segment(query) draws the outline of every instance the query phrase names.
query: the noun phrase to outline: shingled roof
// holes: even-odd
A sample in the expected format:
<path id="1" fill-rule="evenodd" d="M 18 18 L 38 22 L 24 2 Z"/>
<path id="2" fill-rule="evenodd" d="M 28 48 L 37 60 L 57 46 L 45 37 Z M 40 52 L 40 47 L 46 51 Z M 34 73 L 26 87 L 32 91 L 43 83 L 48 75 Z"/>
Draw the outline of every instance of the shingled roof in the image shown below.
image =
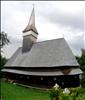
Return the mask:
<path id="1" fill-rule="evenodd" d="M 25 53 L 22 53 L 22 47 L 19 48 L 15 53 L 8 61 L 5 66 L 6 67 L 15 67 L 13 66 L 18 67 L 16 66 L 21 67 L 52 67 L 56 66 L 54 67 L 67 66 L 79 66 L 79 65 L 76 60 L 69 47 L 67 43 L 64 38 L 60 38 L 60 39 L 49 40 L 40 42 L 36 42 L 35 45 L 34 43 L 30 51 Z"/>

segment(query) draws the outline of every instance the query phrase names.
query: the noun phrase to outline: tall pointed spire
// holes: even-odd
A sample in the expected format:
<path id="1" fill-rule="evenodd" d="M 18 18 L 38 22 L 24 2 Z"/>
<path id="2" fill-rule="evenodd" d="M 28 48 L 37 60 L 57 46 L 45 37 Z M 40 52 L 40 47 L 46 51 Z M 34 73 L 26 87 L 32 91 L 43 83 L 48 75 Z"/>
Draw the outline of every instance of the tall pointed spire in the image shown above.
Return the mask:
<path id="1" fill-rule="evenodd" d="M 23 33 L 31 30 L 38 34 L 37 30 L 35 26 L 35 16 L 34 5 L 32 11 L 29 21 L 29 22 L 27 26 L 23 31 Z"/>
<path id="2" fill-rule="evenodd" d="M 35 18 L 34 5 L 32 11 L 29 21 L 29 22 L 26 28 L 24 29 L 23 34 L 23 43 L 22 52 L 26 52 L 30 50 L 35 42 L 37 41 L 38 34 L 37 30 L 35 26 Z"/>
<path id="3" fill-rule="evenodd" d="M 33 7 L 32 12 L 30 18 L 28 25 L 32 25 L 35 26 L 35 17 L 34 6 Z"/>

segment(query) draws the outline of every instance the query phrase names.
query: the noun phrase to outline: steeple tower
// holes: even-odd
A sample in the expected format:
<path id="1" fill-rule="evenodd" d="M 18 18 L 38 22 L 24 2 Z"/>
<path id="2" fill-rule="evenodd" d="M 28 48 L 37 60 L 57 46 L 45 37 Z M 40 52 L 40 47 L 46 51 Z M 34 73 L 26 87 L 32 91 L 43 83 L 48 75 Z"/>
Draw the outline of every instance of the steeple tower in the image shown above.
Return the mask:
<path id="1" fill-rule="evenodd" d="M 37 30 L 35 26 L 35 15 L 34 8 L 33 6 L 32 12 L 30 17 L 29 22 L 27 26 L 23 31 L 23 44 L 22 51 L 25 52 L 29 51 L 31 48 L 34 42 L 35 43 L 36 42 L 38 34 Z"/>

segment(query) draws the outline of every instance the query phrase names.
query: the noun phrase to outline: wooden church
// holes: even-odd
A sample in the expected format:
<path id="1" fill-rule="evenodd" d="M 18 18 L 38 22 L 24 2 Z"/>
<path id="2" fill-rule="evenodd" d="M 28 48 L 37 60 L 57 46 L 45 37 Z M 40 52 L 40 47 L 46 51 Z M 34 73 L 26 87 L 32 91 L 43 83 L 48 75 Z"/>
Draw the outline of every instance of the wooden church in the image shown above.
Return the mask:
<path id="1" fill-rule="evenodd" d="M 28 25 L 27 26 L 23 31 L 23 43 L 22 47 L 18 48 L 16 52 L 13 55 L 8 61 L 2 70 L 3 76 L 4 77 L 18 83 L 25 84 L 30 86 L 39 87 L 44 87 L 49 88 L 55 85 L 55 83 L 56 83 L 62 87 L 62 88 L 67 87 L 76 87 L 80 85 L 80 76 L 82 73 L 81 68 L 80 70 L 79 65 L 76 60 L 74 55 L 73 54 L 64 38 L 62 38 L 50 40 L 40 42 L 36 42 L 38 37 L 38 32 L 35 26 L 35 15 L 34 8 L 33 8 Z"/>

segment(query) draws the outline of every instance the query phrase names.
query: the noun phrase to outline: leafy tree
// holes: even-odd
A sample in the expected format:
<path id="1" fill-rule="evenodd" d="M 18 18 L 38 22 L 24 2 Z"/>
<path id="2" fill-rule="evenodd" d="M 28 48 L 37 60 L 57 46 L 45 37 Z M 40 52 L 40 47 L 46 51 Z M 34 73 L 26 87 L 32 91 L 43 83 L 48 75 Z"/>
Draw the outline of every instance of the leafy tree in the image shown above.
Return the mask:
<path id="1" fill-rule="evenodd" d="M 1 32 L 0 35 L 0 48 L 4 48 L 2 47 L 10 42 L 8 38 L 6 33 L 5 32 Z"/>
<path id="2" fill-rule="evenodd" d="M 1 61 L 0 59 L 0 68 L 2 69 L 5 64 L 6 64 L 7 60 L 4 56 L 3 58 L 0 54 Z"/>
<path id="3" fill-rule="evenodd" d="M 4 46 L 10 42 L 8 38 L 6 33 L 5 32 L 1 32 L 0 35 L 0 68 L 2 68 L 2 67 L 7 61 L 7 59 L 6 58 L 2 56 L 1 52 L 3 52 L 1 50 Z"/>
<path id="4" fill-rule="evenodd" d="M 76 56 L 76 58 L 79 64 L 80 64 L 80 68 L 85 72 L 85 49 L 82 49 L 81 57 Z"/>
<path id="5" fill-rule="evenodd" d="M 81 82 L 81 84 L 84 88 L 85 86 L 85 49 L 82 49 L 81 57 L 76 56 L 76 58 L 79 64 L 80 64 L 80 68 L 81 68 L 83 72 L 83 76 Z"/>

